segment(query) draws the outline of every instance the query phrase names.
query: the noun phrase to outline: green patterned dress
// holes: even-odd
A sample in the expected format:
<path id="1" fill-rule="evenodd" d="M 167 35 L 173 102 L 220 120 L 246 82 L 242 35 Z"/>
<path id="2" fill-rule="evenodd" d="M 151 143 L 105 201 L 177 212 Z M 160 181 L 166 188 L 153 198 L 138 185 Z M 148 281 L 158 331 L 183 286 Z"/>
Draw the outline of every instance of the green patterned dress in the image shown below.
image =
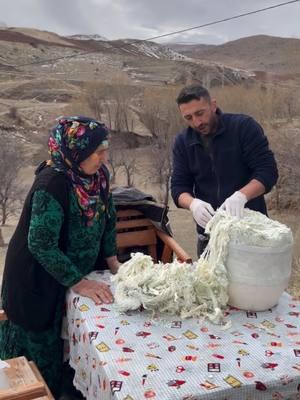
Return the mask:
<path id="1" fill-rule="evenodd" d="M 77 283 L 87 274 L 93 270 L 101 246 L 101 252 L 105 258 L 116 255 L 116 240 L 115 227 L 116 213 L 110 196 L 106 214 L 103 202 L 99 204 L 97 216 L 92 225 L 88 226 L 83 225 L 77 200 L 72 190 L 71 190 L 68 223 L 68 238 L 67 249 L 64 254 L 58 247 L 60 229 L 64 219 L 63 209 L 56 199 L 44 189 L 34 192 L 28 240 L 28 246 L 31 252 L 40 264 L 60 283 L 67 288 Z M 61 323 L 64 306 L 64 297 L 62 294 L 57 302 L 56 315 L 51 328 L 41 333 L 27 331 L 9 321 L 2 322 L 0 329 L 0 358 L 5 359 L 24 355 L 29 359 L 34 360 L 53 393 L 57 393 L 59 387 L 61 375 L 63 351 L 61 336 Z M 5 300 L 5 287 L 3 296 Z"/>

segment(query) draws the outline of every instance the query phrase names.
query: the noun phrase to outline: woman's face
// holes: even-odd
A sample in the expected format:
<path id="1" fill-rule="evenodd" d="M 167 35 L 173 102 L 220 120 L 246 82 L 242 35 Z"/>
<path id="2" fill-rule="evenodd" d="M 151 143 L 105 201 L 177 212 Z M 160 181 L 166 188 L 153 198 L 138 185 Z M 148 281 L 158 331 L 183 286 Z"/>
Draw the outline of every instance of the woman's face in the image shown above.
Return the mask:
<path id="1" fill-rule="evenodd" d="M 80 163 L 80 167 L 83 171 L 84 173 L 88 175 L 92 175 L 96 173 L 99 169 L 103 163 L 107 162 L 108 158 L 108 149 L 99 149 L 101 150 L 97 150 L 93 153 L 86 159 Z"/>

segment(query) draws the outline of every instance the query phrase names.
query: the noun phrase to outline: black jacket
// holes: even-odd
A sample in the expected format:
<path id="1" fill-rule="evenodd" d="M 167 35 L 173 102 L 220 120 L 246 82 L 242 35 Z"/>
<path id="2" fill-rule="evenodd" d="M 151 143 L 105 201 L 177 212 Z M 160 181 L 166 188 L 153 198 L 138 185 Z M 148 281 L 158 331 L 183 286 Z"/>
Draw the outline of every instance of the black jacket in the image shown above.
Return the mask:
<path id="1" fill-rule="evenodd" d="M 185 129 L 176 137 L 173 149 L 173 172 L 171 182 L 171 191 L 174 202 L 178 206 L 178 199 L 181 193 L 187 192 L 193 196 L 211 204 L 214 209 L 220 206 L 228 197 L 248 183 L 252 179 L 256 179 L 262 183 L 268 192 L 276 182 L 278 177 L 277 168 L 273 153 L 269 148 L 267 139 L 260 125 L 251 117 L 239 114 L 226 114 L 219 113 L 218 129 L 214 136 L 208 149 L 204 147 L 199 133 L 190 128 Z M 263 195 L 248 202 L 246 207 L 266 214 L 266 206 Z"/>
<path id="2" fill-rule="evenodd" d="M 57 300 L 61 297 L 65 290 L 34 258 L 28 248 L 28 234 L 31 216 L 31 206 L 33 194 L 36 190 L 43 189 L 47 190 L 61 205 L 64 211 L 66 217 L 61 230 L 59 247 L 63 250 L 66 244 L 67 236 L 67 224 L 69 189 L 70 189 L 68 181 L 63 173 L 58 172 L 49 167 L 45 167 L 37 176 L 26 198 L 19 222 L 9 244 L 6 256 L 2 288 L 3 307 L 8 317 L 8 319 L 26 329 L 36 331 L 44 330 L 51 326 L 55 315 Z"/>
<path id="3" fill-rule="evenodd" d="M 63 300 L 66 288 L 56 280 L 39 264 L 30 251 L 28 247 L 28 235 L 31 217 L 32 201 L 33 195 L 35 191 L 43 189 L 52 195 L 60 204 L 64 212 L 64 221 L 61 228 L 59 242 L 59 247 L 62 251 L 66 251 L 68 235 L 69 203 L 71 186 L 69 180 L 64 173 L 56 171 L 52 168 L 42 164 L 38 172 L 34 182 L 26 198 L 20 218 L 19 222 L 9 244 L 6 257 L 3 277 L 2 292 L 3 307 L 7 315 L 9 320 L 25 329 L 32 331 L 44 331 L 51 327 L 56 314 L 57 305 L 63 302 Z M 107 180 L 108 178 L 108 171 L 103 168 Z M 107 192 L 103 195 L 108 199 L 108 183 L 107 186 Z"/>

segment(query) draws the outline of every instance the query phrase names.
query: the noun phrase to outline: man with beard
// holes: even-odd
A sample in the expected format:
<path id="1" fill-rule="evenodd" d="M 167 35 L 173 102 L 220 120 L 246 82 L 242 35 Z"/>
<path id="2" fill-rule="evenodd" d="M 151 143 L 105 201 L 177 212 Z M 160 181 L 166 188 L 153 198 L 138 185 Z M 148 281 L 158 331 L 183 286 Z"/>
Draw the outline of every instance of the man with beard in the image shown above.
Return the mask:
<path id="1" fill-rule="evenodd" d="M 212 98 L 206 88 L 199 85 L 192 85 L 183 88 L 176 99 L 180 112 L 188 127 L 178 134 L 175 140 L 173 150 L 173 170 L 171 182 L 171 189 L 173 200 L 177 206 L 190 210 L 197 225 L 198 237 L 198 256 L 203 252 L 208 240 L 204 233 L 207 222 L 211 219 L 217 209 L 221 207 L 231 215 L 239 218 L 243 217 L 244 207 L 267 214 L 266 204 L 264 198 L 264 194 L 270 191 L 278 177 L 276 162 L 273 154 L 268 145 L 268 141 L 261 126 L 252 118 L 246 115 L 224 113 L 217 107 L 216 100 Z"/>

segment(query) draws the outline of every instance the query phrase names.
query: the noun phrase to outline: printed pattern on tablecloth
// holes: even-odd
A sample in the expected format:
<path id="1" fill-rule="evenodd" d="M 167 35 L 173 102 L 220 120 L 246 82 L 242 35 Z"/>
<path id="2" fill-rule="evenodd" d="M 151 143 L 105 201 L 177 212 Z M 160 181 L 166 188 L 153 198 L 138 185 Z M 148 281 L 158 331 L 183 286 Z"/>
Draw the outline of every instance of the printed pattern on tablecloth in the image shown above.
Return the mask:
<path id="1" fill-rule="evenodd" d="M 88 400 L 140 400 L 144 399 L 167 400 L 262 400 L 300 400 L 300 298 L 293 298 L 284 292 L 277 307 L 264 312 L 245 312 L 231 307 L 226 313 L 227 318 L 231 320 L 232 326 L 226 330 L 221 327 L 202 320 L 177 318 L 166 316 L 157 320 L 151 318 L 151 313 L 144 311 L 132 312 L 121 315 L 114 308 L 113 304 L 96 306 L 91 300 L 69 291 L 67 297 L 67 322 L 69 331 L 70 363 L 75 370 L 75 385 Z M 89 275 L 90 279 L 100 279 L 110 282 L 110 273 L 100 274 L 95 272 Z"/>

